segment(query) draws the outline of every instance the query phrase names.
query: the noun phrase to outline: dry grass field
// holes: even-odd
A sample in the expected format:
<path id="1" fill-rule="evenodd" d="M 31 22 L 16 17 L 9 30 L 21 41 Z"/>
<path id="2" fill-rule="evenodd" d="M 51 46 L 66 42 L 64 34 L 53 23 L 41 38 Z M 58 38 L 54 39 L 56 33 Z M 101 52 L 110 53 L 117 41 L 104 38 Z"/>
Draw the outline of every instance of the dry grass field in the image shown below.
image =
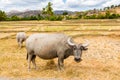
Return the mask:
<path id="1" fill-rule="evenodd" d="M 4 79 L 8 79 L 21 80 L 19 79 L 28 80 L 56 80 L 104 80 L 120 80 L 120 21 L 119 19 L 117 20 L 82 20 L 62 21 L 20 21 L 4 22 L 0 22 L 0 80 Z M 38 69 L 38 70 L 33 69 L 29 72 L 28 73 L 26 56 L 25 42 L 24 44 L 22 48 L 23 49 L 19 49 L 15 37 L 16 33 L 21 31 L 25 31 L 26 32 L 28 36 L 34 33 L 50 33 L 61 32 L 71 36 L 73 36 L 74 40 L 79 43 L 84 43 L 85 40 L 89 40 L 90 44 L 87 51 L 83 52 L 83 56 L 82 57 L 83 61 L 79 63 L 74 62 L 74 60 L 73 56 L 70 57 L 66 59 L 64 64 L 65 70 L 61 72 L 60 73 L 57 69 L 57 58 L 52 61 L 48 60 L 44 60 L 37 57 L 36 61 Z"/>

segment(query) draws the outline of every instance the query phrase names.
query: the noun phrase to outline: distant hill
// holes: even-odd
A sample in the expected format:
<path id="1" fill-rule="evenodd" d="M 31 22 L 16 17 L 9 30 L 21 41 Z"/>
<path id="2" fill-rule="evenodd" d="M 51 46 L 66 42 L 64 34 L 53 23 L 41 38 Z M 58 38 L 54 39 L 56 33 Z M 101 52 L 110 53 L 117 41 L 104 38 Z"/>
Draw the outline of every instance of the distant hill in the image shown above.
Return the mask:
<path id="1" fill-rule="evenodd" d="M 102 9 L 95 9 L 86 11 L 88 12 L 88 15 L 99 14 L 99 13 L 103 14 L 107 13 L 105 12 L 107 11 L 111 12 L 109 13 L 120 14 L 120 4 L 119 6 L 111 7 L 106 7 Z"/>
<path id="2" fill-rule="evenodd" d="M 15 15 L 21 17 L 30 16 L 34 16 L 42 13 L 41 12 L 40 10 L 28 10 L 23 12 L 15 11 L 11 11 L 6 14 L 10 17 Z M 65 11 L 69 13 L 67 14 L 73 14 L 75 12 L 63 10 L 57 10 L 53 12 L 57 15 L 60 15 L 64 13 L 62 12 L 66 12 Z"/>
<path id="3" fill-rule="evenodd" d="M 7 13 L 8 17 L 14 16 L 15 15 L 21 17 L 30 16 L 34 16 L 40 14 L 42 12 L 39 10 L 28 10 L 23 12 L 15 11 L 11 11 Z"/>
<path id="4" fill-rule="evenodd" d="M 120 14 L 120 5 L 114 6 L 116 5 L 111 5 L 111 6 L 103 8 L 104 9 L 96 9 L 84 11 L 79 11 L 75 12 L 64 10 L 58 10 L 54 11 L 55 16 L 56 15 L 60 15 L 64 13 L 62 12 L 68 12 L 69 16 L 71 16 L 75 17 L 80 15 L 81 13 L 83 16 L 84 12 L 87 16 L 90 16 L 94 14 L 96 14 L 96 15 L 100 13 L 104 15 L 106 12 L 107 11 L 111 12 L 109 13 Z M 7 13 L 8 17 L 10 17 L 15 15 L 19 17 L 33 16 L 40 14 L 42 14 L 40 10 L 28 10 L 21 12 L 14 10 L 15 11 L 11 11 Z M 78 15 L 78 13 L 79 13 L 79 14 Z"/>
<path id="5" fill-rule="evenodd" d="M 64 10 L 57 10 L 53 12 L 57 15 L 60 15 L 64 13 L 62 12 L 68 12 L 69 15 L 74 14 L 74 11 L 70 11 Z"/>
<path id="6" fill-rule="evenodd" d="M 113 11 L 115 13 L 120 14 L 120 7 L 117 7 L 110 10 Z"/>

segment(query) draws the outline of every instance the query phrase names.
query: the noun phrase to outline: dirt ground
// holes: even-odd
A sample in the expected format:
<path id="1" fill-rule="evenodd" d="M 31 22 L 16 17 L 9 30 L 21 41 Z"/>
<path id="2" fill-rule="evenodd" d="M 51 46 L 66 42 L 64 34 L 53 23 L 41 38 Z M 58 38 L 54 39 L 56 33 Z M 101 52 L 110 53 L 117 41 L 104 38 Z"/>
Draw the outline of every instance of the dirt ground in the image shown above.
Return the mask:
<path id="1" fill-rule="evenodd" d="M 81 36 L 83 37 L 78 37 L 74 38 L 75 42 L 82 43 L 80 42 L 84 43 L 86 39 L 87 40 L 90 42 L 89 48 L 87 51 L 83 52 L 83 56 L 82 57 L 83 61 L 79 63 L 74 62 L 74 57 L 72 56 L 66 59 L 64 64 L 65 68 L 66 69 L 62 72 L 59 72 L 57 69 L 56 64 L 57 66 L 57 59 L 54 59 L 54 62 L 41 59 L 37 57 L 36 61 L 38 69 L 39 70 L 34 70 L 32 67 L 32 69 L 29 73 L 27 69 L 26 53 L 25 45 L 25 43 L 22 49 L 19 49 L 17 43 L 15 39 L 11 38 L 5 39 L 1 39 L 0 42 L 0 64 L 1 62 L 0 69 L 0 77 L 2 77 L 14 79 L 44 79 L 48 80 L 51 79 L 56 80 L 56 79 L 60 80 L 65 79 L 69 80 L 69 79 L 73 80 L 77 79 L 75 80 L 119 80 L 120 78 L 120 71 L 119 67 L 120 63 L 120 37 L 102 36 Z"/>

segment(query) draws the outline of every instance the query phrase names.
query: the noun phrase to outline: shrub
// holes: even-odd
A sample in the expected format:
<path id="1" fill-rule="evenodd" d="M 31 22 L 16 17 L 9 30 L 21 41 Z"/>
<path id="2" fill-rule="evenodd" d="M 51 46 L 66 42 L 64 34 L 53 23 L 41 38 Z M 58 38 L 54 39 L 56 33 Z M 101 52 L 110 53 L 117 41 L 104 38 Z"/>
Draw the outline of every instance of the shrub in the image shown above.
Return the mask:
<path id="1" fill-rule="evenodd" d="M 7 16 L 5 12 L 0 10 L 0 21 L 3 21 L 7 19 Z"/>
<path id="2" fill-rule="evenodd" d="M 46 18 L 49 20 L 52 21 L 60 21 L 64 18 L 61 16 L 50 16 Z"/>
<path id="3" fill-rule="evenodd" d="M 19 17 L 14 15 L 15 16 L 13 16 L 9 19 L 12 21 L 19 21 L 21 19 Z"/>

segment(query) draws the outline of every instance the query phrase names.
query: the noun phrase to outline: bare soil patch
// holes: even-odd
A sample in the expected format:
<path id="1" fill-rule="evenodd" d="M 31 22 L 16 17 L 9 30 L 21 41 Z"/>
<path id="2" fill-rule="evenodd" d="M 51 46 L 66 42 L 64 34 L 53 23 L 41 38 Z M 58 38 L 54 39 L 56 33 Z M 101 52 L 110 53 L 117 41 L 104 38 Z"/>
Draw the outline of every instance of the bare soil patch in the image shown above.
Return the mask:
<path id="1" fill-rule="evenodd" d="M 8 33 L 10 34 L 6 33 L 0 33 L 0 39 L 7 38 L 11 36 L 17 34 L 15 33 Z"/>

